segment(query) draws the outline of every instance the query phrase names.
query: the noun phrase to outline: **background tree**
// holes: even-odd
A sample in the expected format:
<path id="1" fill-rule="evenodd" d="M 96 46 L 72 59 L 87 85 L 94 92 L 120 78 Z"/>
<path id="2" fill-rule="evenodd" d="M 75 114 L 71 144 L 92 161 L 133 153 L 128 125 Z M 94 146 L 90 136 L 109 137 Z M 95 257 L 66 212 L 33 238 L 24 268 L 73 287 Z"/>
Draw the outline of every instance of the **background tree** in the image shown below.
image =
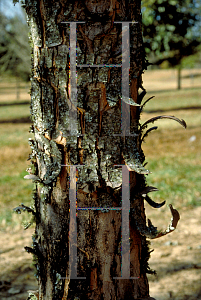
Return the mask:
<path id="1" fill-rule="evenodd" d="M 61 299 L 150 299 L 148 282 L 146 273 L 154 273 L 149 269 L 148 261 L 150 254 L 147 238 L 156 238 L 175 230 L 179 217 L 178 212 L 170 206 L 173 219 L 167 231 L 159 232 L 149 219 L 147 226 L 144 208 L 144 200 L 154 207 L 161 207 L 165 202 L 158 204 L 149 198 L 148 193 L 157 189 L 146 185 L 145 175 L 149 173 L 144 164 L 145 159 L 141 146 L 143 139 L 153 129 L 146 131 L 147 124 L 168 116 L 155 117 L 140 125 L 140 114 L 144 106 L 143 99 L 146 92 L 142 86 L 141 74 L 145 68 L 141 23 L 141 1 L 101 1 L 25 0 L 24 4 L 27 14 L 32 36 L 33 50 L 33 65 L 31 97 L 31 114 L 33 121 L 32 131 L 35 137 L 29 141 L 32 149 L 30 174 L 25 177 L 34 181 L 36 186 L 34 194 L 34 210 L 24 206 L 17 207 L 15 211 L 26 210 L 33 214 L 36 224 L 32 248 L 26 247 L 27 251 L 33 254 L 37 272 L 40 300 Z M 121 205 L 130 198 L 130 205 L 123 208 L 128 212 L 128 227 L 121 221 L 121 212 L 113 210 Z M 120 87 L 128 74 L 129 94 Z M 72 232 L 78 232 L 77 241 L 72 239 Z M 185 122 L 174 117 L 169 117 L 181 123 L 185 128 Z M 70 202 L 72 197 L 77 197 L 77 204 Z M 71 216 L 76 211 L 77 223 Z M 70 25 L 65 22 L 78 22 L 76 31 L 75 23 Z M 128 26 L 120 22 L 133 22 Z M 124 63 L 125 69 L 117 66 Z M 70 278 L 73 273 L 78 279 Z M 130 66 L 126 59 L 130 56 Z M 129 129 L 125 121 L 129 121 Z M 86 211 L 86 207 L 94 208 Z M 129 248 L 122 247 L 126 244 Z M 77 194 L 75 189 L 77 183 Z"/>
<path id="2" fill-rule="evenodd" d="M 199 44 L 200 46 L 200 18 L 199 11 L 200 4 L 194 0 L 187 0 L 183 1 L 177 0 L 142 0 L 143 12 L 143 27 L 144 45 L 148 58 L 153 65 L 159 65 L 165 61 L 172 67 L 178 66 L 178 88 L 180 88 L 180 78 L 181 62 L 183 58 L 194 54 L 198 51 L 200 51 Z"/>
<path id="3" fill-rule="evenodd" d="M 28 81 L 30 77 L 31 70 L 30 47 L 28 40 L 28 29 L 26 21 L 21 18 L 17 15 L 8 17 L 0 11 L 0 20 L 1 18 L 0 25 L 0 75 L 6 75 L 4 74 L 15 76 L 24 80 Z"/>

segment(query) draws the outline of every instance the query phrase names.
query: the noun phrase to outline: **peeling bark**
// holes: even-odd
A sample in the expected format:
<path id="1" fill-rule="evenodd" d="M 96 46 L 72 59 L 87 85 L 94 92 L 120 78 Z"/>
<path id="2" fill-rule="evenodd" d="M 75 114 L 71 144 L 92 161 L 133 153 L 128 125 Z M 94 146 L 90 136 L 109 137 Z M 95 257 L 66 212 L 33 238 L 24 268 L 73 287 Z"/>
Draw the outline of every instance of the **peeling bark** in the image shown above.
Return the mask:
<path id="1" fill-rule="evenodd" d="M 150 270 L 147 263 L 150 251 L 143 231 L 146 225 L 142 192 L 146 187 L 144 174 L 150 173 L 144 166 L 144 157 L 141 147 L 141 139 L 139 121 L 139 105 L 141 101 L 138 91 L 142 86 L 141 76 L 145 67 L 142 40 L 140 0 L 130 1 L 118 0 L 103 1 L 24 0 L 32 37 L 33 49 L 33 66 L 31 100 L 31 111 L 35 139 L 30 141 L 32 152 L 30 158 L 35 170 L 26 177 L 36 182 L 35 202 L 36 226 L 33 242 L 39 287 L 39 300 L 62 299 L 108 299 L 149 299 L 149 288 L 146 273 Z M 122 170 L 113 165 L 127 165 L 130 174 L 130 276 L 138 279 L 113 279 L 121 276 L 121 264 L 128 259 L 129 253 L 123 253 L 121 262 L 121 211 L 108 210 L 108 208 L 121 206 L 122 178 Z M 114 66 L 122 63 L 122 24 L 117 22 L 132 21 L 138 22 L 129 25 L 130 31 L 130 95 L 133 105 L 124 104 L 123 108 L 130 119 L 130 131 L 133 136 L 123 136 L 124 123 L 121 127 L 121 68 Z M 78 165 L 76 174 L 77 188 L 77 207 L 97 207 L 105 208 L 105 212 L 98 210 L 78 210 L 77 215 L 77 224 L 71 225 L 78 229 L 77 246 L 77 277 L 86 277 L 86 279 L 68 279 L 71 271 L 69 264 L 69 222 L 70 218 L 69 187 L 73 179 L 69 180 L 70 172 L 70 165 Z M 70 77 L 70 26 L 68 22 L 78 22 L 77 27 L 77 107 L 73 104 Z M 70 129 L 75 111 L 78 116 L 78 134 L 72 136 Z M 91 67 L 86 65 L 105 65 L 113 65 L 112 67 Z"/>

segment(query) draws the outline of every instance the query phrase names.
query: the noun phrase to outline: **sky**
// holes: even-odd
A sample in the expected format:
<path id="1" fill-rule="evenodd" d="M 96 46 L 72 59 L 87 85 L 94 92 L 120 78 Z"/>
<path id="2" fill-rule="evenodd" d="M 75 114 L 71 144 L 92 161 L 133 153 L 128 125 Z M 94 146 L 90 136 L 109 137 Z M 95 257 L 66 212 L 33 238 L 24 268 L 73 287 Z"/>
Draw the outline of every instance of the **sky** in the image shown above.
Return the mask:
<path id="1" fill-rule="evenodd" d="M 24 18 L 24 13 L 23 15 L 22 9 L 20 3 L 16 3 L 14 7 L 14 5 L 12 0 L 0 0 L 0 9 L 1 13 L 5 14 L 8 17 L 14 17 L 16 14 L 19 15 L 19 16 Z"/>

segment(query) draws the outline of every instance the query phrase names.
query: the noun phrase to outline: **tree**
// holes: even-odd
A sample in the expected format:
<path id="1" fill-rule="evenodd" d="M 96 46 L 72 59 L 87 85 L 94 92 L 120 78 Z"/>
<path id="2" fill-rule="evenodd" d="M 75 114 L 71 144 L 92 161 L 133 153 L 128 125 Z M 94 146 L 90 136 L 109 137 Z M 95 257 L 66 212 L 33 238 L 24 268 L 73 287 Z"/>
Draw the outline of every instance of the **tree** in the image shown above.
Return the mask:
<path id="1" fill-rule="evenodd" d="M 54 299 L 154 299 L 149 297 L 149 288 L 146 273 L 153 273 L 148 264 L 150 253 L 148 238 L 156 238 L 175 230 L 179 217 L 178 212 L 170 206 L 173 219 L 170 227 L 164 232 L 159 232 L 149 219 L 147 226 L 144 208 L 144 200 L 154 207 L 161 207 L 165 203 L 157 204 L 149 198 L 148 193 L 157 189 L 146 185 L 145 174 L 149 173 L 144 164 L 145 159 L 141 146 L 142 139 L 153 129 L 146 131 L 147 124 L 165 116 L 155 117 L 142 125 L 139 122 L 141 112 L 146 102 L 140 107 L 146 92 L 142 86 L 141 74 L 146 67 L 142 40 L 140 0 L 130 1 L 75 1 L 25 0 L 24 6 L 27 13 L 32 36 L 33 50 L 33 66 L 31 96 L 31 114 L 33 121 L 32 131 L 35 137 L 29 141 L 32 149 L 30 174 L 24 177 L 35 181 L 34 209 L 21 205 L 14 210 L 18 211 L 25 210 L 33 214 L 36 224 L 32 248 L 26 247 L 27 251 L 33 254 L 36 267 L 39 286 L 39 296 L 30 295 L 29 299 L 49 300 Z M 171 117 L 184 126 L 184 121 Z"/>
<path id="2" fill-rule="evenodd" d="M 200 31 L 199 14 L 198 10 L 199 4 L 194 0 L 187 0 L 183 1 L 179 0 L 142 0 L 143 12 L 143 32 L 145 49 L 151 63 L 155 65 L 160 65 L 162 62 L 167 61 L 171 67 L 178 66 L 178 88 L 180 88 L 180 80 L 181 62 L 183 58 L 196 53 L 199 49 L 200 41 Z"/>
<path id="3" fill-rule="evenodd" d="M 22 21 L 17 15 L 11 18 L 6 17 L 4 14 L 0 13 L 1 22 L 0 25 L 0 73 L 3 74 L 13 75 L 17 77 L 21 77 L 24 80 L 28 81 L 30 77 L 31 70 L 30 69 L 31 64 L 30 55 L 30 48 L 28 40 L 28 30 L 26 22 L 24 24 Z"/>

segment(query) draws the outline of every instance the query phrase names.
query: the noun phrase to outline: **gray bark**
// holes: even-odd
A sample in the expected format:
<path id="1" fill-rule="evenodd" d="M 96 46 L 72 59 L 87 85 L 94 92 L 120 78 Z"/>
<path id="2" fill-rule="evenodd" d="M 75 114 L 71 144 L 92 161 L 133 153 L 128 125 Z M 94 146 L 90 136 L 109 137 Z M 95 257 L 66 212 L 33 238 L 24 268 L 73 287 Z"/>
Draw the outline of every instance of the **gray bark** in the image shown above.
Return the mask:
<path id="1" fill-rule="evenodd" d="M 36 227 L 33 239 L 33 252 L 37 269 L 37 276 L 39 284 L 39 300 L 63 299 L 141 299 L 150 297 L 147 277 L 149 250 L 144 231 L 147 231 L 142 192 L 146 185 L 144 175 L 149 172 L 143 166 L 144 157 L 141 149 L 139 125 L 138 106 L 131 106 L 130 132 L 136 136 L 118 136 L 124 126 L 121 121 L 121 68 L 109 67 L 77 67 L 78 94 L 76 108 L 71 98 L 69 71 L 70 56 L 69 49 L 70 32 L 68 24 L 61 22 L 86 21 L 77 25 L 77 64 L 122 64 L 122 25 L 113 21 L 135 21 L 139 23 L 130 24 L 130 97 L 134 103 L 138 103 L 138 91 L 141 86 L 141 76 L 144 66 L 142 42 L 140 1 L 103 1 L 75 1 L 25 0 L 25 6 L 32 36 L 33 56 L 32 87 L 31 94 L 31 112 L 35 139 L 30 141 L 32 149 L 31 159 L 34 171 L 31 178 L 36 182 L 36 191 L 34 195 L 36 214 Z M 77 211 L 77 224 L 71 225 L 78 230 L 77 258 L 78 277 L 86 277 L 86 279 L 60 279 L 70 275 L 69 260 L 69 185 L 74 184 L 73 179 L 69 180 L 70 167 L 61 165 L 84 165 L 77 168 L 77 207 L 121 207 L 122 170 L 113 165 L 128 165 L 130 173 L 130 275 L 139 279 L 113 279 L 121 276 L 121 212 L 117 211 L 81 210 Z M 78 134 L 71 136 L 71 125 L 74 121 L 75 111 L 78 115 Z M 129 104 L 123 104 L 124 114 L 128 114 Z M 128 259 L 128 253 L 122 253 L 122 260 Z"/>

